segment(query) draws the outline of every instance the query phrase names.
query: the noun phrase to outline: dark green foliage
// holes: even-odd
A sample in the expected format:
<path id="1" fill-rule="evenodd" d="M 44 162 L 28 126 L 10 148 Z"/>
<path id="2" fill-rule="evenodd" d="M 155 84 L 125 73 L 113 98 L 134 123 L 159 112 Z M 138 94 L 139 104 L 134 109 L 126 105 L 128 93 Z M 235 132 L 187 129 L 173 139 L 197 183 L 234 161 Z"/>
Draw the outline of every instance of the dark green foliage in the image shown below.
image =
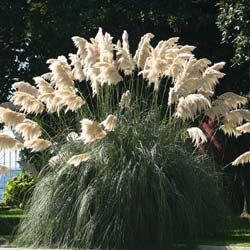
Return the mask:
<path id="1" fill-rule="evenodd" d="M 162 122 L 157 113 L 141 114 L 131 111 L 119 117 L 119 124 L 117 128 L 101 141 L 87 145 L 71 142 L 63 146 L 63 151 L 73 154 L 92 151 L 93 159 L 76 167 L 70 166 L 62 161 L 54 170 L 47 173 L 37 184 L 25 217 L 20 228 L 17 243 L 28 246 L 65 247 L 114 249 L 132 249 L 147 248 L 164 249 L 172 243 L 207 235 L 214 235 L 219 231 L 223 230 L 223 217 L 225 212 L 223 206 L 223 200 L 220 195 L 220 179 L 210 162 L 203 157 L 192 153 L 191 146 L 186 145 L 180 137 L 180 128 L 175 121 Z"/>
<path id="2" fill-rule="evenodd" d="M 34 181 L 32 177 L 22 172 L 20 172 L 18 176 L 14 177 L 7 182 L 7 184 L 4 189 L 4 193 L 3 200 L 5 204 L 5 205 L 10 206 L 24 207 L 30 197 L 31 197 L 34 184 Z"/>
<path id="3" fill-rule="evenodd" d="M 0 2 L 0 49 L 1 53 L 0 58 L 0 63 L 1 67 L 0 72 L 0 97 L 1 103 L 5 101 L 9 95 L 11 85 L 15 80 L 19 79 L 24 76 L 27 69 L 23 67 L 24 65 L 20 65 L 20 62 L 28 61 L 27 55 L 26 57 L 25 52 L 27 49 L 26 38 L 26 25 L 25 16 L 28 10 L 27 0 L 13 1 L 4 0 Z"/>
<path id="4" fill-rule="evenodd" d="M 231 43 L 235 49 L 235 54 L 233 60 L 233 64 L 241 64 L 245 62 L 250 62 L 250 31 L 249 27 L 250 17 L 250 2 L 247 0 L 220 0 L 218 5 L 220 8 L 220 14 L 218 17 L 218 24 L 223 36 L 223 42 L 227 42 Z"/>
<path id="5" fill-rule="evenodd" d="M 243 219 L 236 215 L 229 215 L 227 219 L 228 227 L 225 233 L 226 234 L 215 236 L 217 237 L 209 237 L 201 239 L 195 242 L 198 245 L 206 245 L 225 246 L 231 246 L 233 245 L 249 247 L 250 245 L 250 223 L 249 219 L 245 218 Z"/>
<path id="6" fill-rule="evenodd" d="M 18 209 L 12 209 L 8 210 L 0 210 L 0 235 L 10 235 L 16 230 L 21 218 L 22 218 L 23 215 L 22 210 Z"/>
<path id="7" fill-rule="evenodd" d="M 230 81 L 234 81 L 234 83 L 230 84 L 231 90 L 245 93 L 249 93 L 249 83 L 250 55 L 250 31 L 249 27 L 250 17 L 250 1 L 246 0 L 221 0 L 217 2 L 220 9 L 220 12 L 218 16 L 217 24 L 222 34 L 222 41 L 225 46 L 227 44 L 233 48 L 228 50 L 228 57 L 224 57 L 232 60 L 231 61 L 235 67 L 231 68 L 229 74 L 226 78 Z"/>

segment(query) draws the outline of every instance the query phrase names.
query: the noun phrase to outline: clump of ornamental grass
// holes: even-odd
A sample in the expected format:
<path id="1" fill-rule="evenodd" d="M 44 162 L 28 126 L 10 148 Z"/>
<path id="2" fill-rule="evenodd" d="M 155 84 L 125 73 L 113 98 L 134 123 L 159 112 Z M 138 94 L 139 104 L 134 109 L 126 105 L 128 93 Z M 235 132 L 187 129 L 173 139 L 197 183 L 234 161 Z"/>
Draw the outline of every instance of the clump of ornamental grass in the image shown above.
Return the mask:
<path id="1" fill-rule="evenodd" d="M 32 154 L 32 158 L 41 159 L 44 164 L 40 173 L 35 191 L 20 229 L 17 242 L 28 245 L 47 246 L 118 248 L 136 248 L 156 245 L 160 247 L 181 239 L 215 233 L 217 229 L 216 225 L 223 209 L 220 201 L 217 174 L 204 159 L 187 149 L 183 140 L 189 135 L 197 148 L 208 140 L 200 128 L 195 127 L 203 118 L 207 117 L 216 123 L 226 134 L 238 136 L 247 131 L 247 126 L 242 128 L 242 123 L 250 120 L 249 111 L 242 108 L 247 102 L 246 98 L 229 92 L 215 98 L 214 89 L 224 75 L 221 71 L 225 62 L 213 63 L 206 58 L 196 59 L 193 53 L 195 47 L 188 45 L 179 45 L 177 36 L 160 42 L 154 47 L 150 44 L 154 36 L 151 32 L 142 37 L 134 56 L 131 54 L 127 31 L 123 32 L 122 39 L 115 44 L 111 35 L 99 29 L 96 37 L 89 40 L 76 36 L 72 39 L 77 48 L 76 54 L 69 54 L 69 61 L 64 55 L 47 60 L 50 71 L 42 75 L 33 78 L 35 86 L 26 82 L 18 82 L 13 85 L 14 91 L 10 100 L 14 105 L 14 111 L 1 106 L 0 122 L 10 127 L 18 136 L 18 140 L 0 135 L 0 149 L 23 147 Z M 250 155 L 244 155 L 235 165 L 248 159 Z"/>
<path id="2" fill-rule="evenodd" d="M 92 144 L 85 145 L 79 140 L 71 140 L 60 147 L 60 159 L 52 164 L 53 170 L 47 169 L 48 173 L 38 181 L 25 218 L 20 226 L 17 242 L 21 245 L 36 247 L 40 246 L 57 247 L 73 247 L 91 249 L 136 249 L 147 248 L 166 249 L 173 243 L 208 235 L 213 235 L 223 228 L 223 203 L 221 198 L 219 177 L 210 162 L 202 156 L 193 153 L 191 145 L 184 144 L 180 134 L 184 131 L 175 121 L 161 121 L 157 110 L 138 115 L 137 111 L 131 110 L 124 114 L 117 114 L 119 122 L 114 132 L 110 132 L 101 142 L 96 141 Z M 72 155 L 78 155 L 84 152 L 81 162 L 71 162 Z"/>

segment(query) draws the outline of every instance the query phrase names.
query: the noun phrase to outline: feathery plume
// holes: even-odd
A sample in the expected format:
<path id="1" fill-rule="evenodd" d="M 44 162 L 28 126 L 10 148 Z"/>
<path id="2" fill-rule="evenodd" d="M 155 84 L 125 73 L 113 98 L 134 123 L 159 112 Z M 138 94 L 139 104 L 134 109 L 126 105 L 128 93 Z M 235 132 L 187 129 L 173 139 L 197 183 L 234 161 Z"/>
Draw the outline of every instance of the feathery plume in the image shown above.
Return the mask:
<path id="1" fill-rule="evenodd" d="M 236 130 L 240 131 L 242 133 L 250 133 L 250 122 L 248 122 L 244 124 L 243 125 L 236 128 Z"/>
<path id="2" fill-rule="evenodd" d="M 136 51 L 134 58 L 134 60 L 136 64 L 139 69 L 144 69 L 144 67 L 147 57 L 150 55 L 152 47 L 150 44 L 151 39 L 155 36 L 154 35 L 150 33 L 146 33 L 141 39 L 139 43 L 138 48 Z"/>
<path id="3" fill-rule="evenodd" d="M 130 97 L 131 99 L 130 92 L 128 89 L 126 92 L 122 94 L 121 100 L 119 104 L 122 108 L 125 108 L 129 107 L 130 103 Z"/>
<path id="4" fill-rule="evenodd" d="M 58 107 L 66 106 L 67 107 L 65 111 L 65 114 L 68 110 L 75 111 L 81 107 L 82 105 L 86 103 L 86 101 L 79 96 L 74 93 L 70 92 L 72 91 L 64 90 L 65 91 L 60 90 L 62 91 L 55 91 L 55 98 L 57 98 L 61 101 L 58 102 Z"/>
<path id="5" fill-rule="evenodd" d="M 67 163 L 71 165 L 78 166 L 83 162 L 85 162 L 89 160 L 90 158 L 91 160 L 91 155 L 88 153 L 83 153 L 85 154 L 80 154 L 72 156 L 68 161 Z"/>
<path id="6" fill-rule="evenodd" d="M 195 46 L 185 45 L 183 46 L 181 46 L 179 50 L 179 53 L 191 53 L 196 47 Z"/>
<path id="7" fill-rule="evenodd" d="M 101 41 L 102 43 L 103 37 L 103 31 L 101 27 L 100 28 L 99 26 L 98 31 L 94 39 L 92 38 L 90 39 L 92 43 L 93 41 L 92 40 L 96 41 L 95 42 L 96 43 L 100 46 Z"/>
<path id="8" fill-rule="evenodd" d="M 84 72 L 88 78 L 89 80 L 91 76 L 91 73 L 89 73 L 93 70 L 91 70 L 98 61 L 99 61 L 100 57 L 100 53 L 99 49 L 96 44 L 88 43 L 86 43 L 86 47 L 87 55 L 84 59 Z"/>
<path id="9" fill-rule="evenodd" d="M 125 75 L 131 75 L 133 71 L 134 67 L 134 62 L 132 56 L 127 49 L 121 47 L 120 41 L 118 41 L 116 46 L 115 48 L 117 52 L 116 54 L 117 56 L 117 61 L 118 69 L 124 72 Z"/>
<path id="10" fill-rule="evenodd" d="M 198 60 L 194 63 L 193 67 L 198 69 L 200 71 L 204 71 L 208 66 L 209 65 L 211 64 L 211 61 L 206 58 L 202 58 Z"/>
<path id="11" fill-rule="evenodd" d="M 181 72 L 183 72 L 183 66 L 187 61 L 191 61 L 193 59 L 193 55 L 192 54 L 184 53 L 178 54 L 178 50 L 176 49 L 170 49 L 167 51 L 167 55 L 168 54 L 166 58 L 168 61 L 167 65 L 168 64 L 169 65 L 164 72 L 163 75 L 171 77 L 175 80 L 179 77 L 181 76 Z"/>
<path id="12" fill-rule="evenodd" d="M 88 119 L 82 119 L 81 122 L 81 129 L 82 131 L 80 137 L 86 143 L 92 142 L 96 140 L 97 139 L 101 139 L 106 136 L 106 132 L 103 130 L 102 130 L 101 126 L 98 122 L 92 121 Z"/>
<path id="13" fill-rule="evenodd" d="M 50 113 L 57 112 L 58 114 L 63 107 L 64 105 L 65 104 L 61 103 L 61 99 L 60 97 L 56 97 L 55 92 L 50 93 L 44 94 L 39 96 L 39 100 L 45 103 L 46 105 L 47 111 Z"/>
<path id="14" fill-rule="evenodd" d="M 241 133 L 238 129 L 237 131 L 236 128 L 232 123 L 226 123 L 222 125 L 221 124 L 220 128 L 224 133 L 225 134 L 231 137 L 231 136 L 235 136 L 236 138 L 241 135 Z"/>
<path id="15" fill-rule="evenodd" d="M 216 63 L 210 67 L 212 68 L 210 69 L 216 70 L 216 71 L 220 70 L 224 67 L 226 63 L 224 62 L 218 62 L 220 63 Z"/>
<path id="16" fill-rule="evenodd" d="M 213 96 L 214 95 L 214 91 L 204 91 L 200 89 L 198 89 L 197 92 L 199 94 L 201 94 L 208 98 Z"/>
<path id="17" fill-rule="evenodd" d="M 0 134 L 0 151 L 10 149 L 19 149 L 23 147 L 23 144 L 19 141 L 17 139 L 13 138 L 8 135 L 4 134 Z"/>
<path id="18" fill-rule="evenodd" d="M 55 60 L 54 58 L 50 59 L 47 60 L 46 63 L 51 65 L 51 64 L 55 63 L 59 63 L 64 69 L 66 73 L 67 73 L 70 78 L 72 78 L 72 74 L 70 65 L 68 64 L 68 60 L 65 56 L 61 55 L 62 56 L 58 56 Z M 53 81 L 53 78 L 51 78 L 51 81 Z M 52 71 L 52 75 L 53 77 L 53 73 Z"/>
<path id="19" fill-rule="evenodd" d="M 20 110 L 25 112 L 26 113 L 33 113 L 37 114 L 43 112 L 44 108 L 44 105 L 33 96 L 23 92 L 15 92 L 11 98 L 10 101 L 12 101 L 15 105 L 20 106 L 21 106 L 21 108 Z"/>
<path id="20" fill-rule="evenodd" d="M 42 132 L 37 123 L 31 120 L 27 119 L 25 119 L 22 123 L 18 124 L 15 128 L 15 131 L 19 133 L 23 136 L 25 140 L 31 140 L 40 137 L 42 134 Z"/>
<path id="21" fill-rule="evenodd" d="M 162 41 L 161 40 L 156 47 L 151 49 L 151 52 L 146 59 L 143 70 L 138 74 L 143 74 L 143 78 L 148 80 L 149 82 L 149 86 L 152 82 L 154 85 L 154 91 L 158 91 L 160 83 L 161 76 L 163 75 L 166 70 L 168 63 L 166 59 L 165 58 L 165 53 L 162 52 L 164 51 L 162 48 L 164 45 Z"/>
<path id="22" fill-rule="evenodd" d="M 170 87 L 168 97 L 168 106 L 170 106 L 175 103 L 179 100 L 178 95 L 176 92 L 176 91 L 174 87 Z"/>
<path id="23" fill-rule="evenodd" d="M 87 80 L 90 80 L 91 85 L 93 93 L 93 96 L 99 93 L 100 83 L 100 82 L 97 78 L 100 73 L 100 69 L 95 66 L 95 64 L 99 61 L 100 53 L 99 49 L 96 44 L 88 43 L 86 43 L 86 47 L 87 55 L 84 60 L 84 73 L 86 76 Z"/>
<path id="24" fill-rule="evenodd" d="M 103 40 L 99 46 L 100 50 L 100 62 L 114 63 L 112 62 L 114 61 L 113 58 L 114 44 L 112 42 L 113 37 L 111 37 L 109 33 L 106 32 L 103 38 Z"/>
<path id="25" fill-rule="evenodd" d="M 207 68 L 205 70 L 202 75 L 203 80 L 203 84 L 201 87 L 202 90 L 207 91 L 213 91 L 215 87 L 219 82 L 219 79 L 225 76 L 225 74 L 217 70 L 222 68 L 222 64 L 224 67 L 224 62 L 222 62 L 220 63 L 214 64 L 214 65 Z"/>
<path id="26" fill-rule="evenodd" d="M 237 109 L 239 110 L 233 110 L 225 114 L 225 118 L 224 118 L 226 123 L 231 123 L 236 125 L 241 124 L 244 120 L 246 121 L 250 121 L 250 111 L 242 109 Z"/>
<path id="27" fill-rule="evenodd" d="M 10 171 L 11 169 L 8 167 L 4 165 L 0 165 L 0 176 L 2 176 L 7 175 Z"/>
<path id="28" fill-rule="evenodd" d="M 55 61 L 51 63 L 49 67 L 51 69 L 53 76 L 52 74 L 51 83 L 52 81 L 54 85 L 55 83 L 55 88 L 61 90 L 69 90 L 74 89 L 74 84 L 73 77 L 71 71 L 71 69 L 68 70 L 63 64 L 63 63 L 57 60 L 55 60 Z"/>
<path id="29" fill-rule="evenodd" d="M 223 94 L 219 96 L 218 95 L 218 100 L 222 100 L 227 106 L 231 108 L 235 108 L 235 109 L 239 107 L 237 106 L 244 105 L 247 103 L 247 98 L 236 94 L 232 92 L 227 92 Z"/>
<path id="30" fill-rule="evenodd" d="M 196 127 L 192 127 L 188 129 L 187 130 L 188 134 L 195 146 L 198 147 L 199 145 L 204 143 L 207 142 L 207 139 L 205 135 L 200 128 Z"/>
<path id="31" fill-rule="evenodd" d="M 247 152 L 246 152 L 235 159 L 232 163 L 233 166 L 237 166 L 241 164 L 243 165 L 244 164 L 250 163 L 250 151 L 249 151 Z"/>
<path id="32" fill-rule="evenodd" d="M 30 149 L 32 149 L 31 152 L 38 152 L 43 151 L 50 147 L 52 144 L 51 142 L 47 140 L 41 139 L 36 138 L 36 139 L 29 140 L 24 142 L 24 147 Z"/>
<path id="33" fill-rule="evenodd" d="M 41 95 L 49 93 L 52 93 L 54 91 L 53 87 L 50 86 L 48 82 L 41 77 L 34 77 L 33 80 L 34 80 L 36 85 L 37 85 L 39 94 Z"/>
<path id="34" fill-rule="evenodd" d="M 99 62 L 101 63 L 96 63 L 95 66 L 100 69 L 100 73 L 97 78 L 101 83 L 102 86 L 104 83 L 108 83 L 108 85 L 116 85 L 121 81 L 124 79 L 121 77 L 115 64 L 115 62 L 113 63 L 103 63 Z"/>
<path id="35" fill-rule="evenodd" d="M 95 43 L 96 41 L 99 51 L 99 62 L 97 62 L 94 66 L 99 69 L 100 72 L 97 77 L 101 84 L 102 85 L 106 82 L 110 85 L 114 84 L 115 85 L 122 80 L 122 78 L 119 74 L 118 69 L 116 63 L 113 58 L 114 50 L 114 46 L 112 42 L 113 37 L 111 37 L 109 33 L 106 32 L 103 36 L 102 30 L 100 27 L 99 30 L 95 38 Z"/>
<path id="36" fill-rule="evenodd" d="M 169 74 L 173 76 L 175 80 L 174 82 L 174 86 L 178 85 L 176 86 L 181 87 L 179 86 L 184 85 L 184 81 L 186 81 L 190 79 L 191 78 L 195 79 L 201 77 L 198 75 L 197 77 L 196 73 L 197 74 L 196 70 L 193 66 L 196 60 L 194 57 L 188 54 L 188 56 L 187 58 L 183 60 L 182 54 L 179 54 L 175 56 L 172 63 L 167 67 L 167 69 L 164 74 Z"/>
<path id="37" fill-rule="evenodd" d="M 128 37 L 128 34 L 126 30 L 124 30 L 122 37 L 122 49 L 120 43 L 119 41 L 118 41 L 116 49 L 117 49 L 117 56 L 118 68 L 124 71 L 125 75 L 131 75 L 134 69 L 135 64 L 131 54 L 130 53 Z"/>
<path id="38" fill-rule="evenodd" d="M 25 119 L 25 115 L 22 113 L 16 112 L 11 110 L 11 109 L 0 107 L 0 122 L 4 123 L 7 126 L 14 128 L 17 124 L 21 123 Z"/>
<path id="39" fill-rule="evenodd" d="M 194 58 L 192 58 L 189 62 L 188 74 L 189 78 L 199 78 L 199 79 L 201 83 L 205 81 L 201 80 L 203 72 L 205 71 L 209 64 L 210 66 L 211 62 L 211 61 L 207 60 L 209 59 L 203 58 L 198 60 Z M 212 90 L 201 90 L 204 91 L 209 92 Z"/>
<path id="40" fill-rule="evenodd" d="M 19 92 L 23 92 L 31 95 L 35 97 L 39 96 L 37 95 L 39 94 L 37 89 L 33 86 L 27 82 L 19 81 L 21 82 L 15 82 L 12 86 L 12 87 L 14 90 L 18 90 Z"/>
<path id="41" fill-rule="evenodd" d="M 171 69 L 173 65 L 177 65 L 177 63 L 175 63 L 178 56 L 178 49 L 176 48 L 171 48 L 167 49 L 167 47 L 166 42 L 162 44 L 162 48 L 163 50 L 165 46 L 165 50 L 163 51 L 164 57 L 168 65 L 168 69 L 166 69 L 165 73 L 164 71 L 164 76 L 169 76 L 172 71 L 172 69 Z"/>
<path id="42" fill-rule="evenodd" d="M 75 80 L 77 80 L 81 82 L 82 81 L 86 80 L 86 77 L 83 70 L 80 59 L 78 56 L 71 53 L 69 55 L 69 59 L 71 60 L 71 64 L 73 67 L 72 73 Z"/>
<path id="43" fill-rule="evenodd" d="M 1 103 L 0 106 L 1 107 L 6 108 L 11 110 L 15 110 L 16 106 L 11 102 L 3 102 L 5 103 Z"/>
<path id="44" fill-rule="evenodd" d="M 41 77 L 46 80 L 49 81 L 51 81 L 52 75 L 52 73 L 50 72 L 47 73 L 43 74 L 42 73 Z"/>
<path id="45" fill-rule="evenodd" d="M 99 94 L 99 90 L 101 85 L 101 83 L 98 79 L 96 75 L 95 77 L 94 73 L 92 77 L 91 78 L 91 82 L 92 94 L 93 98 L 94 96 Z M 99 73 L 99 70 L 98 71 Z"/>
<path id="46" fill-rule="evenodd" d="M 109 131 L 113 131 L 115 128 L 117 124 L 117 117 L 113 115 L 108 115 L 106 119 L 102 122 L 101 123 L 104 127 L 105 129 Z"/>
<path id="47" fill-rule="evenodd" d="M 122 45 L 123 49 L 127 51 L 129 53 L 130 50 L 129 47 L 128 34 L 126 30 L 124 30 L 122 36 Z"/>
<path id="48" fill-rule="evenodd" d="M 182 118 L 183 120 L 187 120 L 189 119 L 194 120 L 194 119 L 198 112 L 200 112 L 209 108 L 211 108 L 211 104 L 209 100 L 207 98 L 200 94 L 191 94 L 186 97 L 185 98 L 181 97 L 177 106 L 175 116 L 178 118 Z"/>
<path id="49" fill-rule="evenodd" d="M 169 103 L 172 103 L 170 104 L 177 102 L 179 97 L 185 97 L 195 92 L 199 87 L 200 83 L 200 79 L 196 78 L 192 78 L 188 79 L 189 78 L 185 78 L 183 79 L 176 79 L 176 82 L 173 88 L 170 88 L 169 95 L 170 98 Z M 200 92 L 199 94 L 201 94 Z"/>
<path id="50" fill-rule="evenodd" d="M 174 47 L 179 40 L 181 38 L 177 37 L 171 37 L 173 38 L 169 38 L 169 39 L 165 41 L 165 43 L 168 49 L 169 48 Z"/>
<path id="51" fill-rule="evenodd" d="M 95 38 L 95 40 L 99 49 L 100 55 L 100 59 L 99 59 L 101 63 L 110 63 L 112 64 L 114 60 L 113 59 L 113 54 L 114 46 L 112 42 L 113 37 L 108 33 L 106 32 L 103 36 L 102 30 L 100 27 L 99 30 Z"/>
<path id="52" fill-rule="evenodd" d="M 73 42 L 76 47 L 78 48 L 77 53 L 78 56 L 80 56 L 81 60 L 84 60 L 87 54 L 86 47 L 86 45 L 87 41 L 85 39 L 78 36 L 73 36 L 75 37 L 72 37 Z"/>

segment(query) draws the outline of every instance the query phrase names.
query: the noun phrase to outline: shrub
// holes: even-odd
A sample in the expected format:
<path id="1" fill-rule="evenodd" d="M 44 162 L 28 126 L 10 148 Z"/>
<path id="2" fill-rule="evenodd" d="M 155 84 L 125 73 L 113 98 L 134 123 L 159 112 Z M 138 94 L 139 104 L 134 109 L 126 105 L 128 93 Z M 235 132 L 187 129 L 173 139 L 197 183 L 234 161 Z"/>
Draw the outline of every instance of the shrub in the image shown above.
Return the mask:
<path id="1" fill-rule="evenodd" d="M 34 184 L 34 182 L 33 178 L 29 175 L 25 174 L 21 172 L 15 177 L 14 177 L 8 181 L 6 187 L 5 185 L 4 191 L 3 200 L 6 205 L 11 206 L 16 206 L 22 208 L 24 207 L 30 197 L 31 197 Z"/>

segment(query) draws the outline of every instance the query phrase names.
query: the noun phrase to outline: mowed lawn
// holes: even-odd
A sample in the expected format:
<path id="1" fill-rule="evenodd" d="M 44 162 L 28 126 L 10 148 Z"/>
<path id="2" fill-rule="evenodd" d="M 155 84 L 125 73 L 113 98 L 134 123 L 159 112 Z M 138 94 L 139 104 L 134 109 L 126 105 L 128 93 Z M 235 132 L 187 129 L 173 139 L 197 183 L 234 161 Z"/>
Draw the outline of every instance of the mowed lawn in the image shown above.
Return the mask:
<path id="1" fill-rule="evenodd" d="M 229 224 L 228 229 L 225 233 L 220 236 L 203 239 L 194 242 L 195 244 L 204 245 L 211 245 L 226 246 L 230 245 L 239 246 L 249 246 L 250 248 L 250 218 L 245 218 L 243 219 L 238 216 L 233 216 L 229 218 Z"/>
<path id="2" fill-rule="evenodd" d="M 19 223 L 21 218 L 23 217 L 23 211 L 20 209 L 12 209 L 8 210 L 0 210 L 0 240 L 4 241 L 5 239 L 10 240 L 12 239 Z"/>
<path id="3" fill-rule="evenodd" d="M 242 219 L 237 216 L 232 216 L 229 220 L 229 224 L 228 229 L 225 234 L 223 234 L 220 236 L 203 239 L 191 242 L 191 244 L 200 245 L 215 245 L 222 246 L 226 245 L 245 246 L 250 246 L 250 219 Z M 0 240 L 6 240 L 11 241 L 13 238 L 19 222 L 24 215 L 22 209 L 11 209 L 9 210 L 0 210 Z"/>

